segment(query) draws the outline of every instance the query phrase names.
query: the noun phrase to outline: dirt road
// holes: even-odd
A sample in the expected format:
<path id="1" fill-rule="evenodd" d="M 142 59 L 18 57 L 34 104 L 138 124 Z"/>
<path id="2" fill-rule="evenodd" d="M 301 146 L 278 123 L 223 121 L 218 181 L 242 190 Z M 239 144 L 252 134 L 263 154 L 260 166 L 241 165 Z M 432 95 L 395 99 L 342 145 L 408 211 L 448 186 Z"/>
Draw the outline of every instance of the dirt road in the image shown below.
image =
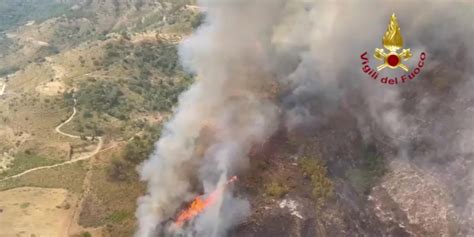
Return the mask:
<path id="1" fill-rule="evenodd" d="M 71 160 L 56 164 L 53 165 L 36 167 L 15 175 L 7 177 L 1 180 L 2 181 L 19 177 L 32 172 L 44 169 L 48 169 L 57 167 L 73 163 L 84 160 L 86 160 L 94 156 L 101 151 L 101 150 L 103 146 L 103 141 L 102 137 L 86 137 L 87 140 L 97 139 L 98 143 L 96 149 L 91 153 Z M 62 135 L 67 136 L 71 138 L 80 139 L 80 136 L 75 135 L 66 133 L 62 131 L 61 130 L 61 126 L 62 127 L 71 121 L 77 113 L 76 106 L 74 105 L 72 115 L 65 121 L 57 126 L 55 129 L 56 132 Z M 74 103 L 75 105 L 76 104 L 76 100 L 74 98 Z"/>
<path id="2" fill-rule="evenodd" d="M 5 92 L 6 86 L 6 82 L 2 82 L 1 84 L 2 84 L 0 91 L 0 96 L 2 96 Z"/>

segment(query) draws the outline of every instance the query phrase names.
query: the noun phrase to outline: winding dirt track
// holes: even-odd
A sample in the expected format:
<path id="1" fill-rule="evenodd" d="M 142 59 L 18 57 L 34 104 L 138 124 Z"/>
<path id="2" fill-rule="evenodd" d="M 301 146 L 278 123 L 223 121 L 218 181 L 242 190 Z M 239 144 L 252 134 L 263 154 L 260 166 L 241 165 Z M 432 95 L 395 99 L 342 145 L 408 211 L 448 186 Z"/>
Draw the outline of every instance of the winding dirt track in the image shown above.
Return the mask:
<path id="1" fill-rule="evenodd" d="M 56 132 L 62 135 L 67 136 L 71 138 L 80 138 L 80 136 L 70 134 L 66 133 L 65 133 L 60 130 L 61 128 L 62 127 L 68 123 L 73 119 L 77 112 L 75 105 L 73 108 L 73 112 L 69 118 L 57 126 L 55 129 Z M 76 103 L 75 99 L 74 102 L 75 103 Z"/>
<path id="2" fill-rule="evenodd" d="M 2 96 L 4 94 L 6 86 L 6 82 L 4 82 L 1 89 L 0 90 L 0 96 Z"/>
<path id="3" fill-rule="evenodd" d="M 86 160 L 94 156 L 101 151 L 101 150 L 103 146 L 103 141 L 102 137 L 94 137 L 99 140 L 96 149 L 91 153 L 71 160 L 56 164 L 53 165 L 36 167 L 25 171 L 21 173 L 7 177 L 1 180 L 0 181 L 4 181 L 10 179 L 16 178 L 32 172 L 44 169 L 48 169 L 57 167 L 77 162 L 79 161 Z M 73 112 L 69 118 L 65 121 L 57 126 L 55 129 L 56 132 L 62 135 L 67 136 L 71 138 L 80 139 L 80 136 L 70 134 L 60 131 L 61 127 L 62 127 L 68 123 L 73 119 L 77 112 L 75 105 L 74 104 L 73 111 Z M 91 138 L 93 137 L 85 137 L 89 140 L 93 139 Z M 74 100 L 74 103 L 76 103 L 76 100 Z"/>

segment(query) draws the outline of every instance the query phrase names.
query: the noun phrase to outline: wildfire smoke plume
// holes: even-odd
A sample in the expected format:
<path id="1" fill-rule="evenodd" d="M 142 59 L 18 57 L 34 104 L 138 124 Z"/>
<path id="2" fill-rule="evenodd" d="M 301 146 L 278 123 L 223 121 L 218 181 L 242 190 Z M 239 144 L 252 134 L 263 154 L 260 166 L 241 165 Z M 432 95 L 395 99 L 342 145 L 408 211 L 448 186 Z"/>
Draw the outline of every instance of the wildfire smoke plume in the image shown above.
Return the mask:
<path id="1" fill-rule="evenodd" d="M 149 159 L 140 166 L 140 178 L 148 184 L 147 193 L 138 200 L 137 218 L 139 223 L 136 237 L 166 236 L 176 236 L 166 221 L 175 215 L 181 206 L 196 197 L 195 186 L 202 186 L 207 198 L 197 197 L 189 209 L 179 215 L 177 224 L 193 219 L 192 225 L 187 226 L 180 236 L 215 237 L 227 236 L 229 230 L 251 214 L 249 202 L 235 197 L 223 187 L 228 177 L 238 173 L 249 166 L 248 156 L 253 146 L 264 143 L 279 129 L 314 131 L 329 121 L 332 114 L 344 105 L 348 113 L 357 119 L 357 127 L 365 141 L 380 140 L 395 148 L 389 159 L 405 159 L 407 163 L 416 160 L 425 167 L 426 172 L 435 174 L 457 196 L 453 203 L 464 227 L 472 223 L 474 196 L 472 189 L 474 142 L 474 111 L 469 103 L 473 101 L 473 50 L 474 26 L 468 23 L 473 14 L 472 6 L 466 3 L 438 0 L 429 1 L 429 9 L 425 1 L 402 5 L 397 1 L 343 1 L 339 4 L 332 1 L 292 0 L 198 0 L 199 6 L 206 9 L 204 23 L 179 45 L 179 54 L 182 66 L 199 79 L 181 95 L 173 116 L 164 126 L 162 135 Z M 397 13 L 407 35 L 406 42 L 415 54 L 422 51 L 430 54 L 424 76 L 406 86 L 383 86 L 362 74 L 358 57 L 364 50 L 373 49 L 380 45 L 380 37 L 386 30 L 386 20 L 393 12 Z M 413 143 L 430 144 L 431 151 L 415 153 Z M 470 228 L 460 236 L 474 235 L 474 228 Z M 445 79 L 449 89 L 434 79 Z M 455 174 L 466 173 L 462 182 Z M 454 162 L 443 157 L 453 157 Z M 445 91 L 450 94 L 438 96 Z M 343 143 L 345 138 L 336 138 Z M 205 124 L 211 120 L 211 126 Z"/>

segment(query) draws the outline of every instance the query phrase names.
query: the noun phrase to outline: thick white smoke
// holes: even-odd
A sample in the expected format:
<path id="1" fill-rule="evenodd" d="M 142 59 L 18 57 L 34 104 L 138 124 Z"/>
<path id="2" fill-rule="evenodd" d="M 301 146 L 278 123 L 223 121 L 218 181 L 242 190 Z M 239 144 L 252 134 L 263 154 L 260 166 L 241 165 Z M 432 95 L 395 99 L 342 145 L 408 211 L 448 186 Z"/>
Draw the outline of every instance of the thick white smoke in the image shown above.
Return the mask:
<path id="1" fill-rule="evenodd" d="M 161 222 L 173 216 L 182 203 L 196 196 L 190 184 L 191 180 L 198 180 L 203 186 L 206 193 L 212 192 L 235 172 L 238 167 L 245 167 L 245 158 L 252 145 L 264 141 L 278 128 L 278 110 L 267 91 L 271 89 L 271 74 L 266 68 L 264 55 L 258 51 L 260 43 L 270 27 L 277 19 L 278 9 L 268 9 L 279 5 L 242 1 L 202 1 L 202 6 L 206 8 L 207 22 L 191 37 L 182 43 L 180 50 L 181 59 L 185 67 L 197 75 L 198 81 L 180 97 L 179 105 L 172 120 L 166 124 L 162 137 L 156 145 L 156 150 L 149 160 L 144 163 L 141 170 L 142 179 L 148 182 L 148 194 L 140 199 L 137 214 L 140 226 L 136 236 L 150 236 L 162 230 Z M 205 213 L 197 222 L 200 236 L 223 236 L 223 229 L 231 226 L 230 222 L 224 223 L 219 214 L 225 210 L 219 205 L 214 205 L 212 210 Z M 242 201 L 229 199 L 220 201 L 230 205 L 245 206 Z M 269 10 L 275 14 L 260 14 Z M 235 209 L 244 211 L 249 207 Z M 233 215 L 242 216 L 242 212 Z"/>
<path id="2" fill-rule="evenodd" d="M 473 5 L 468 3 L 450 3 L 442 1 L 367 1 L 357 2 L 293 0 L 208 0 L 198 2 L 206 11 L 206 22 L 193 35 L 181 44 L 180 54 L 183 65 L 199 79 L 181 97 L 173 119 L 166 124 L 162 138 L 157 142 L 155 151 L 140 169 L 142 179 L 148 182 L 148 194 L 140 199 L 137 214 L 140 226 L 135 236 L 146 237 L 162 233 L 166 227 L 162 223 L 175 215 L 180 206 L 197 195 L 193 187 L 201 185 L 207 194 L 222 186 L 227 178 L 246 166 L 248 153 L 252 145 L 264 142 L 282 123 L 289 129 L 300 127 L 315 128 L 326 121 L 328 114 L 353 95 L 361 98 L 365 105 L 354 106 L 352 113 L 359 118 L 360 129 L 366 139 L 375 139 L 370 131 L 376 128 L 390 139 L 385 142 L 397 148 L 404 157 L 410 156 L 410 140 L 430 139 L 433 149 L 425 156 L 458 155 L 459 161 L 446 163 L 448 167 L 460 165 L 466 169 L 462 184 L 467 185 L 460 204 L 456 201 L 461 218 L 472 218 L 473 195 L 472 164 L 474 126 L 473 122 L 472 71 L 474 27 L 469 23 L 473 13 Z M 381 39 L 392 11 L 397 13 L 406 44 L 416 55 L 425 50 L 428 55 L 426 70 L 417 80 L 396 86 L 382 85 L 361 72 L 360 54 L 381 47 Z M 246 215 L 249 204 L 226 193 L 219 202 L 197 219 L 191 231 L 199 236 L 224 236 L 226 230 Z M 453 77 L 453 91 L 443 100 L 431 90 L 425 90 L 426 81 L 437 77 Z M 440 102 L 453 111 L 451 117 L 432 111 Z M 414 110 L 406 111 L 408 99 L 403 95 L 411 91 L 417 95 L 417 100 L 409 100 Z M 441 138 L 446 130 L 455 131 L 448 140 Z M 436 76 L 435 70 L 451 71 Z M 428 126 L 419 120 L 430 121 Z M 443 123 L 436 127 L 435 122 Z"/>

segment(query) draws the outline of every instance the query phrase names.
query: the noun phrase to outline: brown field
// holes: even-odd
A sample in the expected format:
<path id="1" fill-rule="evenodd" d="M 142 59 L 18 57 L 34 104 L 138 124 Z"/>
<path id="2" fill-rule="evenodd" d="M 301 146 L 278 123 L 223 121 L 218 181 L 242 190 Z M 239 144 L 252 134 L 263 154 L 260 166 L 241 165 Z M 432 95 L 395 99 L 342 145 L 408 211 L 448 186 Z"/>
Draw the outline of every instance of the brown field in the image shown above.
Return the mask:
<path id="1" fill-rule="evenodd" d="M 63 93 L 80 90 L 82 82 L 92 84 L 97 80 L 120 81 L 125 82 L 140 71 L 118 60 L 110 65 L 104 63 L 108 56 L 107 46 L 110 42 L 120 44 L 123 39 L 120 34 L 102 31 L 111 27 L 103 21 L 104 27 L 94 27 L 86 18 L 63 20 L 56 18 L 40 22 L 33 22 L 17 28 L 8 35 L 12 42 L 8 51 L 0 60 L 1 66 L 6 68 L 16 66 L 19 70 L 7 77 L 4 95 L 0 95 L 0 167 L 0 212 L 0 236 L 49 236 L 79 237 L 86 236 L 132 236 L 136 225 L 135 215 L 136 199 L 145 192 L 145 184 L 140 182 L 134 169 L 129 172 L 127 181 L 115 181 L 110 178 L 111 159 L 121 159 L 124 146 L 132 137 L 143 132 L 132 124 L 136 121 L 144 119 L 153 123 L 159 123 L 168 117 L 167 113 L 142 112 L 130 121 L 123 121 L 105 114 L 85 119 L 79 106 L 77 116 L 61 128 L 61 132 L 74 135 L 70 137 L 54 129 L 69 118 L 73 111 L 70 101 L 65 100 Z M 130 25 L 147 20 L 146 24 L 140 23 L 140 29 L 129 32 L 136 46 L 145 41 L 156 42 L 157 33 L 161 40 L 175 43 L 191 32 L 190 24 L 185 23 L 162 27 L 160 22 L 164 13 L 159 10 L 116 19 L 114 25 Z M 47 167 L 86 156 L 96 149 L 98 142 L 89 142 L 74 136 L 89 135 L 90 129 L 79 129 L 88 124 L 95 124 L 103 130 L 104 149 L 90 159 L 44 169 L 34 169 L 38 167 Z M 139 101 L 144 99 L 128 90 L 125 84 L 121 85 L 129 101 Z M 34 170 L 18 177 L 1 180 L 5 177 L 21 173 L 27 170 Z M 88 39 L 71 42 L 71 38 L 76 39 L 91 34 Z M 108 16 L 100 19 L 110 20 Z M 0 90 L 4 87 L 1 81 Z"/>
<path id="2" fill-rule="evenodd" d="M 37 87 L 36 86 L 36 91 L 37 91 L 41 94 L 48 96 L 52 96 L 61 95 L 65 90 L 65 86 L 62 82 L 58 81 L 51 81 L 53 82 L 49 82 L 42 84 Z"/>
<path id="3" fill-rule="evenodd" d="M 69 194 L 67 190 L 63 189 L 51 189 L 26 187 L 24 188 L 18 188 L 0 192 L 0 224 L 1 236 L 9 237 L 10 236 L 34 236 L 63 237 L 67 235 L 69 225 L 74 212 L 73 206 L 69 204 L 74 202 L 75 196 Z"/>

